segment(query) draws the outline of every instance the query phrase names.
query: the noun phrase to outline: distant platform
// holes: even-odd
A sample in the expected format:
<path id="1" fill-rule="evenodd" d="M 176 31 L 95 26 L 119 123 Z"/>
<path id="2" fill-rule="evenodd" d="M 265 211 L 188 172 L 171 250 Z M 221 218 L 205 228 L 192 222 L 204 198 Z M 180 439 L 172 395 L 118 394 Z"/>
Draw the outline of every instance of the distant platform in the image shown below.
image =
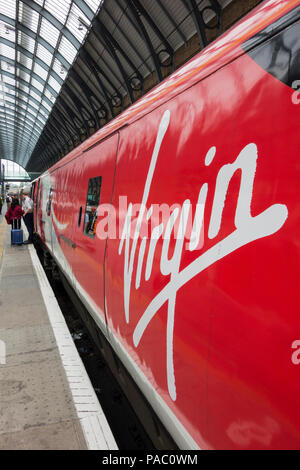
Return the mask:
<path id="1" fill-rule="evenodd" d="M 106 419 L 74 344 L 62 314 L 35 251 L 33 245 L 10 246 L 10 230 L 4 218 L 0 216 L 0 449 L 70 450 L 81 449 L 106 450 L 116 450 L 117 446 Z"/>

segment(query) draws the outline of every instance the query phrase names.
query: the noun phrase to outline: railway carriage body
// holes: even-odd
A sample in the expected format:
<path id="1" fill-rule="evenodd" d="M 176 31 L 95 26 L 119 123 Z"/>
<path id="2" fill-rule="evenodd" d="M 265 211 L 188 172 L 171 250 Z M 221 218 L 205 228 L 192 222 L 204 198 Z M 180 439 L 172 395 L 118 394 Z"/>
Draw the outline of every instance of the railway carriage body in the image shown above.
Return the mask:
<path id="1" fill-rule="evenodd" d="M 300 380 L 295 341 L 300 337 L 299 292 L 299 155 L 300 103 L 294 82 L 300 79 L 300 1 L 272 1 L 264 3 L 251 14 L 160 85 L 43 174 L 35 184 L 35 224 L 37 233 L 109 342 L 179 447 L 184 448 L 299 448 L 300 438 Z"/>

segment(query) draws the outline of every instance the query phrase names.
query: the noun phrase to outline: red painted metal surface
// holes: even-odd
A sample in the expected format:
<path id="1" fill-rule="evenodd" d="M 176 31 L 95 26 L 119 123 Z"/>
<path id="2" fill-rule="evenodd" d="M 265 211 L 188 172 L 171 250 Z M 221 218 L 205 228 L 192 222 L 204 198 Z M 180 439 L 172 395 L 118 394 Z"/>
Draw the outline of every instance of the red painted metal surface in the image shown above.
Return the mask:
<path id="1" fill-rule="evenodd" d="M 204 448 L 252 449 L 300 448 L 300 413 L 297 400 L 300 392 L 299 370 L 292 360 L 292 344 L 300 334 L 299 303 L 299 144 L 300 108 L 295 102 L 295 90 L 260 66 L 242 47 L 246 40 L 299 5 L 299 1 L 268 1 L 165 82 L 41 177 L 39 199 L 37 203 L 37 232 L 60 262 L 63 270 L 106 327 L 109 340 L 125 353 L 120 358 L 130 357 L 145 394 L 155 409 L 162 410 L 163 423 L 171 416 L 170 432 L 182 446 L 181 435 L 185 435 L 185 442 Z M 110 233 L 108 239 L 90 238 L 83 232 L 83 222 L 78 226 L 79 207 L 85 208 L 89 179 L 102 176 L 100 204 L 113 204 L 108 226 L 117 223 L 117 234 Z M 164 235 L 173 218 L 169 216 L 163 217 L 154 211 L 162 204 L 172 208 L 177 217 L 171 237 L 153 236 L 162 222 Z M 191 244 L 186 228 L 184 239 L 173 237 L 181 222 L 183 228 L 194 223 L 196 242 Z M 141 229 L 136 241 L 123 231 L 125 221 L 131 221 L 131 234 L 137 228 L 140 215 Z M 140 209 L 129 219 L 131 205 L 144 202 L 144 218 Z M 197 207 L 203 210 L 203 226 L 196 225 L 196 215 Z M 52 191 L 51 209 L 47 212 L 50 187 Z M 110 132 L 118 130 L 108 139 L 100 140 Z M 190 216 L 186 223 L 183 206 Z M 144 236 L 147 227 L 151 236 Z"/>

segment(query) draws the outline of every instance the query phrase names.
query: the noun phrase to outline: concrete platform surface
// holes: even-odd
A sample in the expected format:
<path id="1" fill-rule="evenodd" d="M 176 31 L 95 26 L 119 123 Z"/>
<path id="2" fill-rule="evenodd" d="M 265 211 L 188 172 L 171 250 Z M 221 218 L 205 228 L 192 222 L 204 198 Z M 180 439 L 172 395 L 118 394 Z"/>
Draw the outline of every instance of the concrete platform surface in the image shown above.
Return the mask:
<path id="1" fill-rule="evenodd" d="M 2 352 L 0 356 L 0 449 L 55 449 L 78 450 L 82 449 L 113 450 L 117 447 L 99 403 L 77 352 L 58 305 L 32 245 L 10 246 L 10 229 L 6 229 L 3 220 L 0 224 L 0 348 Z M 4 239 L 3 232 L 7 232 L 3 251 L 1 247 Z"/>

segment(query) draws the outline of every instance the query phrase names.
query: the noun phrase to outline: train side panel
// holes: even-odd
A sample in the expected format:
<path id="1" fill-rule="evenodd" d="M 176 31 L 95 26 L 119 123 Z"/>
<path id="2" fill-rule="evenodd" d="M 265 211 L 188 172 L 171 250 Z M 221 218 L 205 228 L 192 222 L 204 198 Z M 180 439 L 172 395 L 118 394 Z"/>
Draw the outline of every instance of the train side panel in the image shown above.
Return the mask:
<path id="1" fill-rule="evenodd" d="M 74 160 L 56 169 L 43 177 L 42 185 L 43 207 L 40 219 L 42 222 L 44 242 L 55 258 L 60 267 L 83 302 L 94 316 L 106 336 L 106 326 L 104 296 L 104 256 L 106 244 L 108 218 L 110 213 L 109 206 L 111 202 L 119 135 L 117 133 L 90 149 Z M 101 232 L 100 220 L 104 228 Z M 103 214 L 99 213 L 101 207 Z"/>
<path id="2" fill-rule="evenodd" d="M 292 345 L 300 330 L 299 307 L 299 229 L 298 166 L 300 109 L 293 101 L 294 90 L 267 71 L 246 54 L 121 132 L 113 203 L 118 213 L 118 221 L 125 230 L 117 241 L 109 238 L 106 262 L 106 295 L 109 327 L 142 372 L 140 384 L 146 376 L 149 386 L 144 388 L 145 393 L 163 401 L 184 426 L 194 441 L 202 448 L 293 448 L 299 445 L 300 433 L 297 403 L 300 390 L 299 374 L 292 360 Z M 172 208 L 170 216 L 156 215 L 156 208 L 163 203 Z M 176 225 L 183 228 L 184 238 L 175 240 Z M 187 238 L 189 227 L 195 227 L 194 240 Z M 170 229 L 171 241 L 165 240 L 162 234 Z M 130 204 L 142 203 L 146 207 L 135 210 Z M 120 200 L 127 196 L 127 207 L 120 205 Z M 135 242 L 136 227 L 140 223 L 139 236 Z M 172 434 L 177 439 L 175 425 Z M 142 210 L 145 216 L 138 220 Z"/>
<path id="3" fill-rule="evenodd" d="M 299 225 L 300 205 L 299 201 L 300 105 L 299 95 L 294 90 L 294 80 L 298 79 L 300 46 L 299 37 L 300 25 L 299 20 L 274 35 L 275 24 L 270 38 L 264 30 L 257 38 L 258 42 L 265 35 L 266 41 L 240 58 L 233 72 L 239 84 L 231 104 L 236 106 L 237 127 L 233 139 L 237 150 L 252 142 L 254 147 L 245 157 L 245 166 L 252 158 L 251 200 L 242 208 L 245 226 L 255 234 L 255 224 L 261 217 L 261 229 L 272 230 L 270 236 L 259 237 L 256 241 L 232 253 L 229 258 L 216 263 L 214 270 L 214 295 L 211 305 L 212 320 L 208 383 L 209 437 L 217 448 L 246 448 L 250 449 L 273 448 L 299 448 L 300 436 L 300 413 L 298 403 L 300 391 L 299 369 L 293 360 L 295 340 L 299 339 L 300 329 L 299 307 L 300 301 L 298 282 L 300 274 L 299 243 L 300 229 Z M 222 219 L 230 221 L 227 201 L 237 193 L 241 199 L 244 184 L 236 173 L 230 181 Z"/>
<path id="4" fill-rule="evenodd" d="M 109 206 L 111 202 L 119 135 L 116 134 L 88 150 L 80 158 L 73 160 L 72 165 L 74 175 L 73 182 L 75 190 L 72 200 L 74 215 L 74 230 L 72 238 L 73 243 L 72 268 L 74 274 L 76 291 L 82 300 L 93 312 L 105 333 L 106 327 L 104 296 L 104 259 L 106 243 Z"/>
<path id="5" fill-rule="evenodd" d="M 74 164 L 70 163 L 61 167 L 50 174 L 50 190 L 48 194 L 47 209 L 46 217 L 51 217 L 52 221 L 52 232 L 51 236 L 52 242 L 52 252 L 72 286 L 74 287 L 73 254 L 73 241 L 76 222 L 76 210 L 74 200 L 76 197 L 77 190 Z"/>
<path id="6" fill-rule="evenodd" d="M 272 55 L 269 51 L 262 52 L 273 60 L 264 67 L 264 60 L 254 55 L 256 47 L 247 54 L 240 48 L 240 57 L 185 91 L 121 130 L 119 143 L 116 136 L 107 141 L 107 152 L 99 153 L 105 141 L 63 167 L 41 177 L 41 208 L 37 223 L 40 236 L 58 260 L 65 259 L 63 270 L 68 273 L 77 292 L 104 330 L 116 351 L 180 447 L 187 448 L 298 448 L 300 439 L 300 418 L 297 405 L 300 385 L 298 370 L 292 359 L 292 346 L 299 336 L 299 238 L 298 155 L 300 147 L 297 137 L 300 120 L 300 104 L 292 84 L 284 77 L 293 76 L 299 52 L 290 51 L 298 42 L 297 35 L 291 40 L 286 37 L 279 37 Z M 97 228 L 108 223 L 108 243 L 97 236 Z M 109 202 L 113 190 L 109 221 L 100 211 L 101 204 Z M 96 215 L 94 203 L 99 196 L 100 207 Z M 119 148 L 114 180 L 114 165 L 117 148 Z M 287 72 L 277 76 L 276 68 Z M 102 266 L 106 249 L 105 274 Z M 277 2 L 279 7 L 293 2 Z"/>

